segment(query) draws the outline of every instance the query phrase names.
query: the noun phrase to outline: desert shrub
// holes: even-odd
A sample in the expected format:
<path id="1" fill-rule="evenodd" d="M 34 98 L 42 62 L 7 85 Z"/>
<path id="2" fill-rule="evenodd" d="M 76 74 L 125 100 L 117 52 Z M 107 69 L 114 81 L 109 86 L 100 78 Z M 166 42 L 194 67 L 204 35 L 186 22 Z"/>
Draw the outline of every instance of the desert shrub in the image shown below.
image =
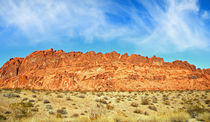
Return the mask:
<path id="1" fill-rule="evenodd" d="M 46 109 L 52 109 L 52 106 L 48 104 L 47 106 L 46 104 Z"/>
<path id="2" fill-rule="evenodd" d="M 48 100 L 44 100 L 44 104 L 47 104 L 51 102 Z"/>
<path id="3" fill-rule="evenodd" d="M 170 105 L 170 103 L 167 99 L 167 101 L 162 102 L 166 105 Z"/>
<path id="4" fill-rule="evenodd" d="M 150 114 L 146 111 L 145 110 L 144 115 L 148 116 Z"/>
<path id="5" fill-rule="evenodd" d="M 53 110 L 49 110 L 49 114 L 52 114 L 50 115 L 54 114 Z"/>
<path id="6" fill-rule="evenodd" d="M 134 102 L 132 102 L 131 105 L 133 107 L 138 107 L 138 103 Z"/>
<path id="7" fill-rule="evenodd" d="M 201 99 L 207 99 L 207 96 L 202 95 Z"/>
<path id="8" fill-rule="evenodd" d="M 187 111 L 190 115 L 192 118 L 195 118 L 199 115 L 197 114 L 203 113 L 207 111 L 207 109 L 205 109 L 205 107 L 199 103 L 192 103 L 194 102 L 190 99 L 185 101 L 184 102 L 184 107 L 185 107 Z"/>
<path id="9" fill-rule="evenodd" d="M 83 95 L 81 95 L 77 97 L 81 98 L 85 98 L 85 96 Z"/>
<path id="10" fill-rule="evenodd" d="M 90 113 L 89 118 L 91 119 L 89 120 L 94 120 L 98 118 L 99 116 L 100 118 L 100 115 L 96 113 Z"/>
<path id="11" fill-rule="evenodd" d="M 57 95 L 57 98 L 63 98 L 63 96 L 61 95 Z"/>
<path id="12" fill-rule="evenodd" d="M 97 91 L 96 96 L 100 97 L 104 95 L 104 93 L 102 92 L 98 92 Z"/>
<path id="13" fill-rule="evenodd" d="M 106 97 L 103 98 L 106 100 L 108 100 L 108 98 Z"/>
<path id="14" fill-rule="evenodd" d="M 209 104 L 210 102 L 210 100 L 205 100 L 205 102 L 204 100 L 205 104 Z"/>
<path id="15" fill-rule="evenodd" d="M 141 103 L 143 105 L 149 105 L 150 103 L 149 99 L 147 98 L 142 98 Z"/>
<path id="16" fill-rule="evenodd" d="M 107 104 L 108 104 L 106 100 L 102 99 L 96 99 L 95 101 L 100 103 Z"/>
<path id="17" fill-rule="evenodd" d="M 22 101 L 24 101 L 28 100 L 28 98 L 23 98 Z"/>
<path id="18" fill-rule="evenodd" d="M 12 93 L 6 93 L 2 95 L 5 97 L 12 98 L 16 97 L 17 98 L 21 97 L 20 96 L 20 95 Z"/>
<path id="19" fill-rule="evenodd" d="M 103 105 L 101 104 L 96 104 L 96 107 L 99 108 L 103 108 Z"/>
<path id="20" fill-rule="evenodd" d="M 46 92 L 45 95 L 49 95 L 50 93 L 51 92 Z"/>
<path id="21" fill-rule="evenodd" d="M 59 109 L 58 108 L 57 113 L 62 114 L 67 114 L 67 111 L 64 109 Z"/>
<path id="22" fill-rule="evenodd" d="M 147 93 L 144 94 L 147 96 L 149 96 L 149 94 Z"/>
<path id="23" fill-rule="evenodd" d="M 32 99 L 30 100 L 28 101 L 30 102 L 34 102 L 36 101 Z"/>
<path id="24" fill-rule="evenodd" d="M 157 103 L 158 99 L 156 97 L 152 97 L 152 101 L 153 103 Z"/>
<path id="25" fill-rule="evenodd" d="M 75 113 L 71 116 L 74 117 L 78 117 L 80 115 L 76 113 Z"/>
<path id="26" fill-rule="evenodd" d="M 99 103 L 95 104 L 97 103 L 92 103 L 90 107 L 90 110 L 88 110 L 90 120 L 95 120 L 99 118 L 101 116 L 105 114 L 108 110 L 104 107 L 103 108 L 103 104 L 101 103 Z M 97 104 L 101 107 L 96 107 L 97 105 Z M 87 112 L 86 110 L 85 112 Z"/>
<path id="27" fill-rule="evenodd" d="M 39 101 L 42 101 L 42 99 L 40 98 L 36 99 Z"/>
<path id="28" fill-rule="evenodd" d="M 163 101 L 169 100 L 167 96 L 163 96 Z"/>
<path id="29" fill-rule="evenodd" d="M 19 104 L 23 107 L 33 107 L 35 105 L 33 103 L 29 102 L 20 102 Z"/>
<path id="30" fill-rule="evenodd" d="M 32 108 L 31 111 L 36 112 L 38 112 L 38 108 Z"/>
<path id="31" fill-rule="evenodd" d="M 15 89 L 16 94 L 17 93 L 21 93 L 21 89 Z"/>
<path id="32" fill-rule="evenodd" d="M 72 92 L 74 93 L 71 95 L 76 96 L 79 94 L 77 92 Z"/>
<path id="33" fill-rule="evenodd" d="M 35 90 L 31 90 L 32 93 L 36 93 L 36 91 Z"/>
<path id="34" fill-rule="evenodd" d="M 203 112 L 205 113 L 200 113 L 197 118 L 198 122 L 199 121 L 209 122 L 210 120 L 210 116 L 209 112 Z"/>
<path id="35" fill-rule="evenodd" d="M 9 111 L 5 111 L 5 114 L 11 114 L 11 112 Z"/>
<path id="36" fill-rule="evenodd" d="M 189 113 L 192 118 L 196 118 L 197 117 L 199 113 L 201 113 L 205 112 L 205 109 L 203 107 L 196 105 L 192 105 L 192 106 L 187 108 L 187 112 Z"/>
<path id="37" fill-rule="evenodd" d="M 115 101 L 116 103 L 120 103 L 121 99 L 119 98 L 118 97 Z"/>
<path id="38" fill-rule="evenodd" d="M 71 101 L 73 100 L 69 97 L 67 97 L 66 99 L 67 101 Z"/>
<path id="39" fill-rule="evenodd" d="M 108 110 L 113 110 L 114 108 L 114 106 L 107 104 L 106 107 Z"/>
<path id="40" fill-rule="evenodd" d="M 57 112 L 56 117 L 59 118 L 63 118 L 62 114 L 61 114 Z"/>
<path id="41" fill-rule="evenodd" d="M 177 98 L 180 98 L 178 97 L 182 96 L 179 92 L 177 95 Z"/>
<path id="42" fill-rule="evenodd" d="M 148 108 L 154 111 L 157 111 L 157 108 L 154 106 L 148 106 Z"/>
<path id="43" fill-rule="evenodd" d="M 140 114 L 144 113 L 139 109 L 135 109 L 137 110 L 134 110 L 134 113 Z"/>
<path id="44" fill-rule="evenodd" d="M 33 115 L 31 111 L 33 110 L 31 110 L 34 105 L 30 102 L 21 102 L 19 103 L 13 103 L 8 106 L 13 110 L 14 117 L 15 116 L 17 118 L 29 117 Z"/>
<path id="45" fill-rule="evenodd" d="M 0 120 L 7 120 L 7 118 L 3 115 L 0 114 Z"/>

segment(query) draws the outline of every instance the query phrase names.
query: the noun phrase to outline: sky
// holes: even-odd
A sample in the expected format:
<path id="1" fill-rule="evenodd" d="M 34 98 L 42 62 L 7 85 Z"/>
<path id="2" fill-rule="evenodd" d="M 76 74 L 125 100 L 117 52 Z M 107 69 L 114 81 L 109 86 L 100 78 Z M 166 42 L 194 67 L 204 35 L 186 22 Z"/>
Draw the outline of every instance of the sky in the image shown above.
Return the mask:
<path id="1" fill-rule="evenodd" d="M 150 57 L 154 56 L 162 57 L 167 62 L 171 62 L 175 60 L 180 60 L 187 61 L 191 64 L 193 64 L 198 68 L 210 68 L 210 0 L 0 0 L 0 67 L 11 58 L 16 57 L 24 57 L 37 50 L 43 50 L 51 48 L 58 50 L 62 49 L 66 52 L 75 51 L 87 52 L 92 51 L 105 53 L 115 51 L 121 54 L 127 53 L 130 54 L 138 54 Z"/>

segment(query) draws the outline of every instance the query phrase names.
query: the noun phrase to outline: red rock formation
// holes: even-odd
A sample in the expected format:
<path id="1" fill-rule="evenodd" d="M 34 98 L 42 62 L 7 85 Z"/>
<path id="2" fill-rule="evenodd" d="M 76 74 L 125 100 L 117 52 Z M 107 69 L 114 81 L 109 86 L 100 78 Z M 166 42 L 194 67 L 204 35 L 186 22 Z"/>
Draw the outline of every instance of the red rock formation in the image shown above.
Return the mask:
<path id="1" fill-rule="evenodd" d="M 155 90 L 206 90 L 210 89 L 210 69 L 199 69 L 185 61 L 175 61 L 171 63 L 167 62 L 164 62 L 163 58 L 156 57 L 154 56 L 150 58 L 134 54 L 128 56 L 127 53 L 123 55 L 113 52 L 104 54 L 100 53 L 90 52 L 85 53 L 79 52 L 72 52 L 66 53 L 61 50 L 57 51 L 52 49 L 41 51 L 36 51 L 24 58 L 12 58 L 1 67 L 0 72 L 0 88 L 14 88 L 37 89 L 57 90 L 84 91 L 132 91 Z"/>

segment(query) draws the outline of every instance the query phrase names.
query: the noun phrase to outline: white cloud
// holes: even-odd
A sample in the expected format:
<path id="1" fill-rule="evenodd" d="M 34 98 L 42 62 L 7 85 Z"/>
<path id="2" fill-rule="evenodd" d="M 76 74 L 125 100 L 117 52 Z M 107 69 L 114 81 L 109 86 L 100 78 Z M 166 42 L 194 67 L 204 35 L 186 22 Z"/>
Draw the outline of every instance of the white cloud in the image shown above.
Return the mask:
<path id="1" fill-rule="evenodd" d="M 201 16 L 203 19 L 209 19 L 210 17 L 209 12 L 208 11 L 204 11 Z"/>
<path id="2" fill-rule="evenodd" d="M 92 42 L 96 39 L 106 41 L 112 40 L 127 41 L 141 47 L 146 46 L 155 50 L 162 51 L 162 52 L 170 50 L 181 51 L 191 48 L 198 48 L 203 49 L 209 47 L 209 43 L 208 38 L 209 32 L 206 30 L 205 25 L 199 17 L 199 7 L 196 0 L 183 0 L 178 2 L 169 0 L 164 1 L 160 4 L 158 4 L 154 1 L 139 1 L 145 8 L 145 10 L 140 10 L 133 6 L 132 4 L 128 6 L 122 6 L 111 0 L 101 3 L 96 0 L 87 0 L 83 1 L 75 0 L 71 0 L 67 1 L 63 0 L 36 0 L 32 1 L 22 0 L 18 1 L 8 0 L 0 1 L 1 6 L 0 11 L 0 27 L 6 28 L 11 27 L 15 27 L 25 35 L 31 43 L 40 43 L 47 40 L 56 41 L 61 41 L 62 37 L 75 38 L 79 37 L 84 39 L 87 42 Z M 122 17 L 127 16 L 130 20 L 130 22 L 119 24 L 121 23 L 114 23 L 107 18 L 107 12 L 117 16 Z M 207 16 L 204 11 L 203 17 Z"/>
<path id="3" fill-rule="evenodd" d="M 152 22 L 153 20 L 155 24 L 153 30 L 153 32 L 142 42 L 146 43 L 150 43 L 154 41 L 156 41 L 157 46 L 155 47 L 159 50 L 163 50 L 165 49 L 161 49 L 161 47 L 167 49 L 165 50 L 171 49 L 171 44 L 178 51 L 182 51 L 189 48 L 206 48 L 209 46 L 208 37 L 206 37 L 206 32 L 205 28 L 202 24 L 202 20 L 197 17 L 197 16 L 199 9 L 198 5 L 196 0 L 185 0 L 177 2 L 178 1 L 169 1 L 171 0 L 167 1 L 165 6 L 165 10 L 161 8 L 156 4 L 155 4 L 148 2 L 144 2 L 142 3 L 145 7 L 151 16 Z M 168 48 L 165 46 L 169 46 Z"/>

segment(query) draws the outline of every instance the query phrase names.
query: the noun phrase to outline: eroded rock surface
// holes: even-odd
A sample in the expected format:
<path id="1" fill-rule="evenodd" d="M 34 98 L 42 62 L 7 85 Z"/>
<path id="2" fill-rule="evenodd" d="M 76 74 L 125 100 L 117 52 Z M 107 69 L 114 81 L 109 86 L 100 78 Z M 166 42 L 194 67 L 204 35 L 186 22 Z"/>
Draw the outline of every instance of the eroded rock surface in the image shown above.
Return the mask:
<path id="1" fill-rule="evenodd" d="M 128 54 L 121 55 L 116 52 L 107 53 L 105 54 L 92 52 L 92 51 L 86 53 L 78 52 L 72 52 L 66 53 L 61 50 L 57 51 L 52 49 L 39 51 L 34 52 L 24 58 L 12 58 L 1 67 L 0 72 L 0 88 L 15 88 L 36 89 L 59 90 L 82 91 L 133 91 L 156 90 L 205 90 L 210 89 L 210 69 L 199 69 L 185 61 L 180 61 L 178 60 L 171 63 L 167 62 L 164 62 L 163 58 L 156 57 L 154 56 L 150 58 L 134 54 L 128 56 Z"/>

